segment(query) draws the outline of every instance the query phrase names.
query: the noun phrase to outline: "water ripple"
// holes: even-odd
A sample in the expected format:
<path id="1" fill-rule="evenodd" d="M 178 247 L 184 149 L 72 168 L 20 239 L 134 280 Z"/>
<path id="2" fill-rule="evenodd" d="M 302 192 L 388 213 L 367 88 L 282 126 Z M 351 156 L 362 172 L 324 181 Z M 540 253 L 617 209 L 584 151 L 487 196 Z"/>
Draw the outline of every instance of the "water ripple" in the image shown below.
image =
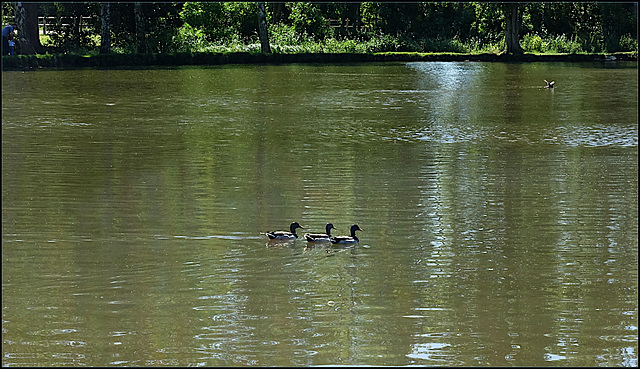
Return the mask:
<path id="1" fill-rule="evenodd" d="M 597 124 L 592 126 L 575 126 L 567 127 L 563 126 L 546 130 L 541 133 L 523 130 L 517 131 L 495 131 L 486 127 L 476 127 L 469 125 L 454 126 L 450 125 L 439 125 L 404 131 L 396 130 L 394 134 L 383 138 L 387 140 L 420 141 L 426 141 L 444 144 L 490 141 L 495 140 L 504 142 L 523 143 L 533 145 L 548 144 L 563 145 L 571 147 L 638 147 L 638 137 L 637 126 L 631 125 L 611 125 Z"/>
<path id="2" fill-rule="evenodd" d="M 637 126 L 622 126 L 597 124 L 593 126 L 560 127 L 548 133 L 546 138 L 542 141 L 553 143 L 559 143 L 574 147 L 578 146 L 593 147 L 615 146 L 626 147 L 638 147 L 638 137 Z"/>

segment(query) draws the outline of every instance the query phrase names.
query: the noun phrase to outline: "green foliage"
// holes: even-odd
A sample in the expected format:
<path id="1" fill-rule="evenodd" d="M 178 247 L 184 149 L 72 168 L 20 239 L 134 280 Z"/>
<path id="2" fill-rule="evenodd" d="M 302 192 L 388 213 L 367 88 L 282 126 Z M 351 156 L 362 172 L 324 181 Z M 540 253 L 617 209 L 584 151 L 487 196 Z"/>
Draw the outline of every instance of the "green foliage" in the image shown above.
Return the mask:
<path id="1" fill-rule="evenodd" d="M 483 43 L 495 43 L 504 38 L 503 30 L 504 14 L 498 3 L 473 3 L 475 15 L 474 20 L 472 23 L 470 33 L 471 37 L 475 37 Z"/>
<path id="2" fill-rule="evenodd" d="M 269 33 L 269 39 L 271 44 L 280 45 L 293 45 L 302 41 L 303 37 L 298 33 L 292 25 L 288 25 L 283 23 L 276 24 L 270 25 L 268 29 Z"/>
<path id="3" fill-rule="evenodd" d="M 372 30 L 377 29 L 382 22 L 380 14 L 379 16 L 381 3 L 367 2 L 362 2 L 360 9 L 361 15 L 361 19 L 363 24 L 368 30 Z"/>
<path id="4" fill-rule="evenodd" d="M 318 5 L 310 3 L 300 2 L 296 2 L 288 4 L 290 11 L 289 19 L 296 32 L 303 36 L 311 36 L 317 40 L 321 40 L 330 35 L 331 32 L 328 21 L 324 17 Z"/>
<path id="5" fill-rule="evenodd" d="M 91 37 L 99 27 L 98 19 L 90 16 L 96 13 L 97 3 L 48 3 L 43 5 L 50 16 L 54 16 L 54 24 L 49 27 L 49 39 L 52 46 L 57 49 L 61 49 L 76 52 L 83 52 L 96 46 L 95 39 Z"/>
<path id="6" fill-rule="evenodd" d="M 212 2 L 186 2 L 180 13 L 180 19 L 187 25 L 194 29 L 202 30 L 209 41 L 214 42 L 221 40 L 232 42 L 237 36 L 248 41 L 257 34 L 257 4 L 249 2 L 230 2 L 226 3 Z M 188 29 L 184 32 L 190 32 Z"/>
<path id="7" fill-rule="evenodd" d="M 521 44 L 522 47 L 525 52 L 538 53 L 543 52 L 543 40 L 539 35 L 535 34 L 528 34 L 525 35 Z"/>
<path id="8" fill-rule="evenodd" d="M 275 53 L 316 52 L 330 53 L 401 52 L 435 52 L 498 53 L 504 49 L 504 4 L 481 2 L 437 2 L 401 3 L 376 2 L 328 3 L 291 2 L 287 3 L 267 3 L 270 42 Z M 543 3 L 520 3 L 518 7 L 522 17 L 521 28 L 521 45 L 526 52 L 545 53 L 563 53 L 637 51 L 637 20 L 633 16 L 633 3 Z M 259 50 L 257 34 L 257 2 L 207 2 L 157 3 L 143 2 L 142 7 L 144 18 L 145 40 L 152 53 L 184 53 L 222 51 L 233 52 L 253 52 Z M 95 53 L 100 42 L 100 3 L 54 3 L 40 3 L 43 15 L 53 17 L 57 20 L 45 42 L 52 53 Z M 111 29 L 112 53 L 136 53 L 136 24 L 132 3 L 111 3 Z M 16 3 L 3 3 L 3 15 L 10 15 Z M 336 26 L 348 21 L 353 27 Z M 335 20 L 334 26 L 330 26 L 329 19 Z"/>
<path id="9" fill-rule="evenodd" d="M 399 38 L 387 34 L 377 33 L 373 35 L 370 35 L 368 40 L 365 43 L 365 51 L 371 53 L 375 52 L 390 51 L 399 51 L 405 48 L 404 46 Z"/>
<path id="10" fill-rule="evenodd" d="M 583 47 L 584 43 L 579 40 L 577 36 L 568 37 L 564 35 L 560 35 L 555 37 L 547 37 L 543 38 L 535 34 L 526 34 L 521 44 L 521 45 L 525 52 L 536 53 L 584 53 L 585 51 Z M 591 51 L 595 53 L 599 51 Z"/>
<path id="11" fill-rule="evenodd" d="M 369 30 L 377 30 L 383 33 L 400 36 L 403 35 L 415 35 L 420 33 L 418 25 L 422 24 L 424 21 L 423 3 L 372 3 L 362 3 L 361 8 L 362 24 Z"/>
<path id="12" fill-rule="evenodd" d="M 232 30 L 232 32 L 240 36 L 241 39 L 250 40 L 255 36 L 257 36 L 258 19 L 257 14 L 258 8 L 256 2 L 231 2 L 225 3 L 227 20 L 229 26 Z"/>
<path id="13" fill-rule="evenodd" d="M 563 34 L 549 40 L 543 43 L 545 48 L 546 52 L 555 53 L 577 53 L 584 52 L 578 39 L 576 35 L 568 38 Z"/>
<path id="14" fill-rule="evenodd" d="M 8 24 L 12 22 L 8 20 L 10 19 L 15 19 L 15 8 L 14 3 L 6 2 L 2 2 L 2 9 L 1 7 L 2 15 L 2 20 L 3 26 Z"/>
<path id="15" fill-rule="evenodd" d="M 638 40 L 630 35 L 623 35 L 620 39 L 617 52 L 618 51 L 627 52 L 635 51 L 636 53 L 638 50 Z"/>
<path id="16" fill-rule="evenodd" d="M 471 3 L 431 2 L 429 3 L 422 3 L 416 10 L 415 20 L 411 24 L 410 32 L 416 38 L 427 38 L 434 39 L 443 38 L 452 39 L 456 38 L 461 39 L 467 39 L 471 34 L 473 25 L 475 18 L 475 6 Z"/>
<path id="17" fill-rule="evenodd" d="M 114 51 L 119 50 L 131 52 L 135 52 L 134 42 L 135 26 L 133 3 L 111 3 L 110 8 L 111 34 L 112 50 Z"/>
<path id="18" fill-rule="evenodd" d="M 149 20 L 156 20 L 154 21 L 148 21 L 145 27 L 146 31 L 147 44 L 152 52 L 157 53 L 161 53 L 172 52 L 176 50 L 175 39 L 179 28 L 183 23 L 180 19 L 180 7 L 173 3 L 160 3 L 156 4 L 144 4 L 148 6 L 144 11 Z"/>
<path id="19" fill-rule="evenodd" d="M 184 23 L 183 28 L 180 32 L 180 38 L 186 37 L 193 42 L 194 37 L 201 38 L 205 36 L 210 40 L 226 37 L 228 32 L 224 25 L 225 21 L 225 9 L 223 3 L 213 2 L 186 2 L 179 14 L 180 18 Z"/>
<path id="20" fill-rule="evenodd" d="M 176 46 L 176 51 L 182 52 L 189 51 L 203 51 L 208 43 L 207 37 L 204 31 L 200 28 L 195 28 L 188 23 L 185 23 L 180 29 L 179 27 L 177 34 L 175 35 L 174 42 Z"/>

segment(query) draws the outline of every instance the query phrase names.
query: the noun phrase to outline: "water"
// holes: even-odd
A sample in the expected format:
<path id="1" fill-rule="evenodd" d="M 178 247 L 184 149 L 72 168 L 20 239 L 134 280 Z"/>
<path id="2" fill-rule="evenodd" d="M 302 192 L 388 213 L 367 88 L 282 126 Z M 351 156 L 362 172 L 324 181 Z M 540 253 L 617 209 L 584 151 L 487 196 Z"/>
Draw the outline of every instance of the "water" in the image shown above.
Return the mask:
<path id="1" fill-rule="evenodd" d="M 384 365 L 637 366 L 638 349 L 638 186 L 637 63 L 535 63 L 525 64 L 432 62 L 342 65 L 223 66 L 208 68 L 3 72 L 2 136 L 3 250 L 3 366 L 89 365 L 94 366 L 167 365 L 241 366 Z M 354 222 L 363 227 L 357 247 L 308 247 L 305 241 L 269 246 L 261 232 L 286 228 L 293 220 L 318 233 L 331 221 L 343 235 Z M 555 90 L 544 89 L 544 78 L 556 80 Z"/>

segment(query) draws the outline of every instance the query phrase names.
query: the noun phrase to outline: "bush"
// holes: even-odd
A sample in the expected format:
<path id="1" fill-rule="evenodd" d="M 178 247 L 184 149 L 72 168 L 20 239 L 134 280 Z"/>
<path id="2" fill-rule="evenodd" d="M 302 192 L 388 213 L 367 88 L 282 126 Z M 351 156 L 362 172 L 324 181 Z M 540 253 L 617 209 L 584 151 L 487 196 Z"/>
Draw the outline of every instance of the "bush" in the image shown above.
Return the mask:
<path id="1" fill-rule="evenodd" d="M 460 42 L 466 48 L 466 52 L 473 53 L 489 53 L 498 54 L 505 49 L 505 45 L 504 40 L 501 40 L 493 42 L 482 41 L 482 39 L 478 37 L 472 37 L 464 43 Z"/>
<path id="2" fill-rule="evenodd" d="M 410 51 L 427 52 L 456 52 L 460 53 L 464 52 L 468 52 L 470 48 L 465 45 L 459 40 L 456 38 L 452 39 L 436 38 L 428 38 L 426 39 L 422 39 L 416 42 L 415 46 L 411 47 Z"/>
<path id="3" fill-rule="evenodd" d="M 521 45 L 525 52 L 537 52 L 539 53 L 543 51 L 543 41 L 541 37 L 536 34 L 526 34 L 523 38 Z"/>
<path id="4" fill-rule="evenodd" d="M 635 39 L 630 35 L 622 35 L 619 41 L 619 51 L 628 52 L 637 52 L 638 50 L 638 43 L 637 39 Z"/>
<path id="5" fill-rule="evenodd" d="M 402 48 L 401 41 L 396 37 L 386 34 L 379 33 L 372 36 L 368 35 L 368 39 L 365 43 L 365 51 L 370 53 L 386 51 L 398 51 Z"/>
<path id="6" fill-rule="evenodd" d="M 211 39 L 222 37 L 226 34 L 226 30 L 222 26 L 225 17 L 224 12 L 224 7 L 222 3 L 212 2 L 187 2 L 184 5 L 182 10 L 179 15 L 182 21 L 188 26 L 193 29 L 201 30 L 203 32 Z M 190 30 L 185 31 L 190 32 Z"/>
<path id="7" fill-rule="evenodd" d="M 600 46 L 595 38 L 585 41 L 586 40 L 581 40 L 575 35 L 568 39 L 564 34 L 554 37 L 543 38 L 536 34 L 526 34 L 523 38 L 521 45 L 525 52 L 544 53 L 584 53 L 586 47 L 589 52 L 599 52 Z"/>
<path id="8" fill-rule="evenodd" d="M 573 37 L 569 39 L 563 34 L 562 34 L 543 43 L 543 52 L 556 53 L 575 53 L 584 52 L 580 43 L 577 39 L 577 36 L 573 36 Z"/>
<path id="9" fill-rule="evenodd" d="M 321 40 L 332 35 L 332 30 L 329 26 L 328 22 L 324 17 L 318 5 L 304 2 L 291 2 L 290 5 L 290 13 L 289 18 L 296 32 L 301 35 L 312 35 L 317 40 Z"/>
<path id="10" fill-rule="evenodd" d="M 273 25 L 269 25 L 268 30 L 270 43 L 278 45 L 293 45 L 297 44 L 301 41 L 302 37 L 297 33 L 292 25 L 288 25 L 280 23 Z"/>
<path id="11" fill-rule="evenodd" d="M 181 28 L 179 28 L 177 33 L 174 37 L 173 41 L 178 52 L 193 52 L 200 51 L 204 50 L 209 43 L 206 36 L 205 32 L 200 28 L 196 28 L 192 27 L 189 23 L 185 23 Z"/>

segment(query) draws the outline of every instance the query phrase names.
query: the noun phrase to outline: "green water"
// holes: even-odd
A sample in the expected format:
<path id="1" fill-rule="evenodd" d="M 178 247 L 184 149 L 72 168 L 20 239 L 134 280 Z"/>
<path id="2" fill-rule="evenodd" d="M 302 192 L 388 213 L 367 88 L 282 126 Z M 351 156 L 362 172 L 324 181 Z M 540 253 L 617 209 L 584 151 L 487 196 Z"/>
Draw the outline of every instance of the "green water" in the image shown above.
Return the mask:
<path id="1" fill-rule="evenodd" d="M 244 366 L 381 365 L 637 366 L 638 351 L 638 102 L 637 63 L 532 63 L 528 64 L 431 62 L 345 65 L 224 66 L 208 68 L 2 72 L 2 292 L 3 366 L 116 365 Z M 262 232 L 287 228 L 295 220 L 311 232 L 322 232 L 327 221 L 339 228 L 333 234 L 347 234 L 351 224 L 360 224 L 360 244 L 347 248 L 308 245 L 303 239 L 284 245 L 268 245 Z M 556 89 L 544 89 L 544 79 L 555 79 Z"/>

